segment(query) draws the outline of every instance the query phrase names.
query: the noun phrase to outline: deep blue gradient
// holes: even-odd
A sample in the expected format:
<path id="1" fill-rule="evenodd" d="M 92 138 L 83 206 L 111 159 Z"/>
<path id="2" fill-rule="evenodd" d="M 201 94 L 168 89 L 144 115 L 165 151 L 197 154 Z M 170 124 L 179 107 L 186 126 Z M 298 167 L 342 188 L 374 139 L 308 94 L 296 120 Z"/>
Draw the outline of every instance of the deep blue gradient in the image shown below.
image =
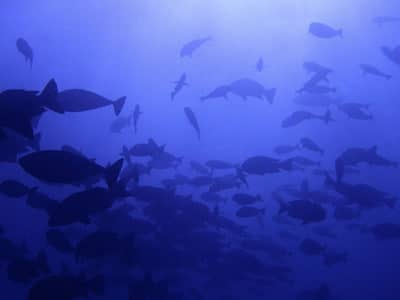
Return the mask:
<path id="1" fill-rule="evenodd" d="M 58 114 L 46 112 L 40 120 L 38 128 L 42 135 L 41 149 L 59 149 L 63 144 L 71 145 L 103 166 L 120 158 L 122 146 L 144 143 L 151 138 L 184 161 L 177 169 L 157 170 L 141 177 L 140 184 L 160 186 L 163 179 L 172 178 L 176 173 L 195 176 L 188 163 L 192 160 L 203 162 L 213 159 L 224 160 L 238 165 L 251 156 L 262 155 L 281 158 L 272 151 L 277 145 L 296 144 L 301 137 L 309 137 L 325 150 L 324 156 L 303 150 L 296 153 L 321 162 L 321 169 L 334 171 L 336 158 L 345 150 L 352 147 L 368 148 L 376 145 L 380 155 L 393 161 L 400 161 L 399 101 L 400 91 L 400 67 L 383 55 L 381 46 L 395 47 L 400 45 L 399 22 L 377 25 L 371 20 L 378 16 L 400 16 L 399 0 L 202 0 L 61 0 L 9 1 L 0 4 L 0 90 L 14 89 L 41 90 L 52 77 L 56 80 L 59 90 L 78 88 L 93 91 L 113 100 L 125 95 L 128 99 L 120 116 L 128 116 L 139 103 L 142 113 L 136 135 L 130 126 L 119 134 L 110 132 L 110 125 L 116 119 L 112 106 L 85 112 Z M 398 203 L 394 208 L 382 207 L 362 212 L 359 218 L 351 222 L 341 222 L 334 219 L 332 206 L 325 206 L 328 216 L 322 224 L 330 227 L 337 235 L 336 239 L 324 238 L 312 232 L 313 224 L 281 225 L 273 220 L 280 207 L 271 194 L 282 185 L 299 185 L 307 178 L 312 190 L 325 189 L 323 176 L 312 176 L 310 167 L 305 170 L 247 177 L 250 186 L 221 192 L 229 201 L 219 206 L 221 215 L 247 227 L 247 232 L 251 237 L 275 241 L 293 254 L 277 261 L 264 254 L 255 255 L 261 260 L 291 267 L 290 282 L 272 281 L 271 285 L 232 282 L 220 289 L 211 289 L 199 283 L 213 278 L 211 274 L 179 271 L 190 280 L 172 285 L 177 291 L 184 292 L 190 287 L 195 287 L 208 299 L 295 299 L 299 292 L 317 288 L 325 282 L 331 290 L 331 299 L 400 299 L 400 239 L 380 240 L 360 229 L 348 230 L 345 224 L 358 223 L 366 227 L 385 222 L 400 223 Z M 326 107 L 306 107 L 294 103 L 296 92 L 310 76 L 302 67 L 304 61 L 315 61 L 334 70 L 329 76 L 329 85 L 337 89 L 334 97 L 342 101 L 369 104 L 373 119 L 365 121 L 351 119 L 334 107 L 330 107 L 334 121 L 327 125 L 317 120 L 307 121 L 291 128 L 281 128 L 281 122 L 295 110 L 306 110 L 322 116 Z M 52 271 L 58 273 L 62 262 L 77 274 L 82 270 L 90 269 L 92 275 L 97 266 L 75 264 L 73 257 L 58 254 L 46 245 L 47 218 L 45 214 L 26 205 L 24 199 L 13 199 L 0 195 L 0 223 L 7 237 L 20 244 L 25 242 L 32 256 L 42 249 L 47 250 Z M 218 86 L 230 83 L 241 78 L 250 78 L 278 91 L 273 103 L 253 98 L 244 101 L 235 95 L 203 102 L 199 99 Z M 345 181 L 352 184 L 365 183 L 396 197 L 400 194 L 399 169 L 362 164 L 357 167 L 361 174 L 346 175 Z M 282 238 L 278 233 L 286 229 L 302 239 L 310 236 L 330 248 L 349 253 L 347 261 L 329 268 L 324 265 L 322 257 L 307 257 L 299 249 L 299 242 Z M 29 186 L 38 186 L 41 191 L 58 200 L 82 189 L 65 185 L 50 186 L 28 175 L 16 164 L 0 162 L 0 180 L 16 179 Z M 229 198 L 238 192 L 262 195 L 266 215 L 243 220 L 235 216 L 238 206 Z M 0 298 L 7 300 L 25 299 L 30 285 L 20 285 L 7 279 L 7 263 L 0 261 Z M 343 38 L 320 39 L 307 32 L 310 22 L 322 22 L 343 30 Z M 128 299 L 126 285 L 107 282 L 105 296 L 92 299 Z M 190 57 L 181 58 L 178 53 L 186 42 L 208 36 L 212 38 Z M 26 39 L 35 51 L 32 70 L 14 45 L 19 37 Z M 390 80 L 362 74 L 359 64 L 371 64 L 394 76 Z M 199 195 L 206 190 L 186 185 L 175 189 L 178 195 L 192 195 L 192 199 L 204 203 Z M 184 107 L 189 107 L 195 112 L 201 131 L 200 141 L 184 114 Z M 172 102 L 170 95 L 181 73 L 187 73 L 187 84 Z M 227 244 L 236 245 L 241 237 L 226 235 Z M 256 64 L 259 57 L 263 57 L 265 68 L 257 73 Z M 108 265 L 101 269 L 104 274 L 112 273 L 112 266 Z M 72 225 L 70 231 L 79 231 L 80 225 Z M 141 276 L 143 270 L 135 270 L 135 275 Z M 215 205 L 206 202 L 212 212 Z M 140 214 L 141 205 L 134 214 Z M 186 296 L 182 299 L 200 299 Z M 233 298 L 220 298 L 229 294 Z"/>

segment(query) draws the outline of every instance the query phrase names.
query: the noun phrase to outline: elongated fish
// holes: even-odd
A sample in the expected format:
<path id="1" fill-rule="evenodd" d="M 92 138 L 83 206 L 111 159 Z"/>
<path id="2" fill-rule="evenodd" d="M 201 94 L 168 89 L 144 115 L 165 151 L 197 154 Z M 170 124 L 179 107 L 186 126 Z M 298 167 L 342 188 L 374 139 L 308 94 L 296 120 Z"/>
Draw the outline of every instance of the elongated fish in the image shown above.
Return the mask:
<path id="1" fill-rule="evenodd" d="M 189 42 L 184 45 L 181 49 L 180 53 L 180 57 L 192 57 L 193 53 L 204 44 L 212 39 L 210 38 L 212 37 L 205 37 L 207 38 L 196 39 Z"/>
<path id="2" fill-rule="evenodd" d="M 18 51 L 24 56 L 26 62 L 29 62 L 31 68 L 32 68 L 33 62 L 33 50 L 29 44 L 26 40 L 22 38 L 18 38 L 16 42 L 16 46 Z"/>
<path id="3" fill-rule="evenodd" d="M 125 103 L 126 97 L 121 97 L 114 101 L 108 99 L 93 92 L 85 90 L 79 89 L 71 89 L 69 90 L 65 90 L 59 93 L 57 98 L 59 103 L 63 107 L 66 112 L 79 112 L 88 111 L 96 109 L 107 106 L 113 106 L 115 114 L 118 116 L 122 110 Z"/>
<path id="4" fill-rule="evenodd" d="M 185 114 L 191 125 L 196 131 L 198 136 L 199 141 L 200 139 L 200 130 L 197 119 L 194 113 L 189 107 L 185 107 L 184 110 Z"/>

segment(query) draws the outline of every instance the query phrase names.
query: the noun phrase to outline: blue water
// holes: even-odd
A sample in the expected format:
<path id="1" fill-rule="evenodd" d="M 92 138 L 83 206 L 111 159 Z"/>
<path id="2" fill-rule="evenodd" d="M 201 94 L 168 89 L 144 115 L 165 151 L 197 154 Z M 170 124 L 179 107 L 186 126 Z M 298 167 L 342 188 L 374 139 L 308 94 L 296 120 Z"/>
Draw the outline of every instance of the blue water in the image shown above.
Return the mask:
<path id="1" fill-rule="evenodd" d="M 240 187 L 217 192 L 228 201 L 217 204 L 205 201 L 199 196 L 209 188 L 187 184 L 173 188 L 174 195 L 191 196 L 191 200 L 207 206 L 212 217 L 217 206 L 219 215 L 247 228 L 242 235 L 208 224 L 192 230 L 188 224 L 176 224 L 170 219 L 172 230 L 143 213 L 148 204 L 130 196 L 113 204 L 113 208 L 129 203 L 135 207 L 130 217 L 145 219 L 155 225 L 154 232 L 145 237 L 154 244 L 159 262 L 147 268 L 140 255 L 136 255 L 137 265 L 130 267 L 107 259 L 80 263 L 75 261 L 74 254 L 61 254 L 48 245 L 45 234 L 48 228 L 48 216 L 42 211 L 30 207 L 23 197 L 16 199 L 0 194 L 0 224 L 4 229 L 2 236 L 18 244 L 25 243 L 28 250 L 27 258 L 33 258 L 41 249 L 47 253 L 52 274 L 63 274 L 62 263 L 73 274 L 85 273 L 86 278 L 99 273 L 105 276 L 104 296 L 89 294 L 89 299 L 128 299 L 129 287 L 142 280 L 145 273 L 151 273 L 155 282 L 166 280 L 171 296 L 150 296 L 152 287 L 144 290 L 147 297 L 137 295 L 131 299 L 366 299 L 400 299 L 400 231 L 392 239 L 379 239 L 370 231 L 373 225 L 385 223 L 400 224 L 398 206 L 390 207 L 384 205 L 371 209 L 360 208 L 360 216 L 350 221 L 336 220 L 333 215 L 335 207 L 331 204 L 321 204 L 328 214 L 322 222 L 308 224 L 287 216 L 290 225 L 275 222 L 280 206 L 272 194 L 284 185 L 291 185 L 299 192 L 302 181 L 308 180 L 310 189 L 326 192 L 339 199 L 339 194 L 326 186 L 324 176 L 313 175 L 313 169 L 330 170 L 335 179 L 335 160 L 347 149 L 355 147 L 368 148 L 377 145 L 377 154 L 393 162 L 400 161 L 399 105 L 400 52 L 398 48 L 392 61 L 381 50 L 382 45 L 394 49 L 400 45 L 398 34 L 399 19 L 379 25 L 372 20 L 380 16 L 400 17 L 400 4 L 394 0 L 340 0 L 332 1 L 310 0 L 257 0 L 93 1 L 14 0 L 0 3 L 0 90 L 19 89 L 40 91 L 54 77 L 59 90 L 84 89 L 114 100 L 122 96 L 128 97 L 120 116 L 129 116 L 137 104 L 141 111 L 136 135 L 131 124 L 118 133 L 111 132 L 110 127 L 117 117 L 111 106 L 77 113 L 67 112 L 61 115 L 50 111 L 43 114 L 35 131 L 41 133 L 40 150 L 55 150 L 69 144 L 102 166 L 119 160 L 122 147 L 145 143 L 151 138 L 175 156 L 184 158 L 178 167 L 152 171 L 139 177 L 139 186 L 163 186 L 162 181 L 181 174 L 191 178 L 199 175 L 190 167 L 190 161 L 224 160 L 239 168 L 246 159 L 261 155 L 284 160 L 300 155 L 319 162 L 321 166 L 261 175 L 247 174 L 248 187 L 242 183 Z M 302 67 L 305 61 L 314 61 L 333 70 L 321 85 L 336 88 L 329 96 L 343 103 L 354 102 L 368 105 L 369 120 L 357 120 L 346 115 L 335 105 L 320 107 L 299 105 L 293 100 L 299 95 L 296 91 L 313 76 Z M 343 181 L 350 184 L 367 184 L 394 197 L 399 195 L 398 168 L 362 163 L 356 166 L 358 174 L 345 174 Z M 16 163 L 0 162 L 0 180 L 17 180 L 59 201 L 86 188 L 67 185 L 50 185 L 31 176 Z M 227 98 L 199 100 L 219 86 L 230 84 L 244 77 L 277 90 L 273 103 L 252 97 L 245 100 L 231 93 Z M 5 300 L 26 299 L 31 285 L 51 274 L 37 276 L 25 284 L 13 282 L 7 275 L 8 260 L 0 260 L 0 289 Z M 328 249 L 347 253 L 347 260 L 328 267 L 324 263 L 324 254 L 308 257 L 298 247 L 304 238 L 312 238 Z M 231 198 L 239 192 L 262 196 L 262 201 L 249 206 L 266 209 L 264 214 L 248 218 L 237 217 L 239 207 Z M 249 262 L 229 257 L 230 251 L 238 251 L 241 257 L 247 255 L 264 265 L 280 266 L 289 269 L 288 278 L 281 281 L 264 268 L 257 281 Z M 320 120 L 308 120 L 289 128 L 282 128 L 282 121 L 296 111 L 304 110 L 321 116 L 329 109 L 334 121 L 327 124 Z M 325 151 L 323 155 L 304 149 L 284 155 L 274 153 L 276 145 L 296 145 L 302 137 L 309 137 Z M 277 257 L 264 252 L 245 249 L 239 245 L 242 238 L 273 242 L 281 254 L 287 250 L 290 254 Z M 308 32 L 311 22 L 320 22 L 342 31 L 344 35 L 325 39 Z M 97 230 L 96 225 L 74 224 L 60 228 L 76 243 L 85 235 Z M 24 38 L 34 50 L 32 69 L 16 47 L 17 38 Z M 212 38 L 195 50 L 192 57 L 180 57 L 181 48 L 188 42 L 207 37 Z M 392 76 L 390 80 L 362 72 L 359 64 L 369 64 Z M 201 132 L 200 141 L 183 111 L 187 106 L 195 113 Z M 185 72 L 187 83 L 172 102 L 170 96 L 176 82 Z M 337 237 L 329 238 L 316 234 L 314 228 L 327 226 Z M 236 168 L 213 171 L 212 178 L 232 174 L 236 176 Z M 134 248 L 146 252 L 139 232 Z M 329 295 L 317 294 L 322 283 L 329 288 Z M 264 63 L 263 71 L 258 72 L 255 65 L 261 56 Z M 211 233 L 219 234 L 218 245 L 213 248 Z M 282 231 L 289 231 L 297 238 L 292 240 L 282 236 Z M 288 201 L 300 199 L 283 192 L 282 197 Z M 133 162 L 148 163 L 149 159 L 132 157 Z M 214 250 L 201 252 L 197 246 L 204 245 Z M 196 238 L 199 231 L 207 234 L 204 241 Z M 184 230 L 186 242 L 176 242 Z M 171 267 L 165 266 L 169 260 L 179 262 Z M 349 224 L 360 225 L 350 231 Z M 96 186 L 106 187 L 101 180 Z M 131 181 L 129 189 L 136 188 Z"/>

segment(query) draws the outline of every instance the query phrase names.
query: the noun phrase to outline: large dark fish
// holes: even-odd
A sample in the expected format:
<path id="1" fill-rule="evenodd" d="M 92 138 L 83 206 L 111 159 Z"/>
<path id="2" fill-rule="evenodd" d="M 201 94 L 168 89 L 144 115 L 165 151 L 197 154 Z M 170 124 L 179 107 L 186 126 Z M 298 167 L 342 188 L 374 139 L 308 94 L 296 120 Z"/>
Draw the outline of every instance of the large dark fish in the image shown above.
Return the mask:
<path id="1" fill-rule="evenodd" d="M 104 167 L 80 155 L 71 152 L 59 150 L 49 150 L 45 151 L 40 151 L 31 153 L 20 158 L 19 163 L 25 171 L 34 177 L 40 180 L 51 183 L 70 184 L 82 184 L 85 180 L 99 176 L 103 176 L 110 187 L 116 182 L 123 163 L 123 159 L 119 160 L 110 166 Z"/>
<path id="2" fill-rule="evenodd" d="M 317 22 L 314 22 L 310 24 L 309 29 L 309 33 L 319 38 L 323 38 L 327 39 L 332 38 L 338 36 L 342 37 L 344 32 L 340 29 L 335 29 L 325 24 Z"/>
<path id="3" fill-rule="evenodd" d="M 33 50 L 26 40 L 22 38 L 18 38 L 16 42 L 16 46 L 18 51 L 24 56 L 26 62 L 29 62 L 31 68 L 32 68 L 33 62 Z"/>
<path id="4" fill-rule="evenodd" d="M 59 102 L 66 112 L 80 112 L 92 110 L 97 109 L 103 107 L 112 105 L 114 109 L 115 115 L 119 115 L 122 110 L 125 103 L 126 97 L 122 97 L 114 101 L 108 99 L 93 92 L 79 89 L 72 89 L 68 90 L 64 90 L 58 94 L 58 100 Z"/>
<path id="5" fill-rule="evenodd" d="M 276 94 L 276 89 L 274 88 L 270 89 L 266 89 L 262 84 L 254 80 L 247 78 L 242 78 L 231 83 L 229 87 L 230 87 L 230 92 L 240 97 L 244 100 L 248 100 L 248 97 L 252 97 L 260 99 L 265 99 L 271 104 L 272 104 Z"/>
<path id="6" fill-rule="evenodd" d="M 200 139 L 200 130 L 197 119 L 194 113 L 189 107 L 185 107 L 184 110 L 185 114 L 191 125 L 196 131 L 198 136 L 199 141 Z"/>
<path id="7" fill-rule="evenodd" d="M 36 91 L 14 90 L 6 90 L 0 93 L 0 127 L 11 129 L 17 133 L 29 139 L 34 139 L 33 124 L 34 118 L 38 117 L 48 109 L 58 113 L 63 113 L 64 111 L 57 100 L 57 95 L 58 91 L 56 82 L 54 80 L 50 80 L 46 86 L 40 94 Z"/>
<path id="8" fill-rule="evenodd" d="M 182 48 L 180 52 L 180 57 L 192 57 L 193 53 L 204 44 L 212 39 L 210 38 L 212 37 L 207 37 L 205 38 L 193 40 L 185 44 Z"/>

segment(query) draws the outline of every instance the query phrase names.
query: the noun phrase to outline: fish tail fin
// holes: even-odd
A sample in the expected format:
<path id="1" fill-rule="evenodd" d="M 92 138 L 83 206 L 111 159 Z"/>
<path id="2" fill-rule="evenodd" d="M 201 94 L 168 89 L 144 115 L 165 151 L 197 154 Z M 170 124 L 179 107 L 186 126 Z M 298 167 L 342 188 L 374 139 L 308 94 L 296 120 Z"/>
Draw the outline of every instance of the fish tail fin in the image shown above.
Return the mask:
<path id="1" fill-rule="evenodd" d="M 124 97 L 122 97 L 114 101 L 113 104 L 115 115 L 118 116 L 121 112 L 124 106 L 126 99 L 125 95 Z"/>
<path id="2" fill-rule="evenodd" d="M 267 101 L 271 104 L 273 103 L 276 93 L 277 89 L 275 88 L 273 88 L 265 91 L 265 95 L 267 99 Z"/>
<path id="3" fill-rule="evenodd" d="M 63 108 L 59 103 L 57 99 L 58 93 L 58 89 L 56 81 L 52 78 L 47 84 L 39 96 L 44 106 L 55 112 L 60 113 L 64 113 L 64 109 Z"/>
<path id="4" fill-rule="evenodd" d="M 392 79 L 393 76 L 391 75 L 385 75 L 384 77 L 388 80 Z"/>
<path id="5" fill-rule="evenodd" d="M 105 177 L 108 187 L 110 188 L 115 184 L 117 180 L 123 165 L 123 159 L 119 159 L 119 160 L 115 162 L 111 165 L 106 167 L 105 172 Z"/>
<path id="6" fill-rule="evenodd" d="M 343 29 L 339 29 L 337 32 L 340 37 L 343 38 Z"/>
<path id="7" fill-rule="evenodd" d="M 48 263 L 48 259 L 47 255 L 44 251 L 40 251 L 37 256 L 36 261 L 38 268 L 44 273 L 49 273 L 51 272 L 50 267 Z"/>
<path id="8" fill-rule="evenodd" d="M 104 294 L 105 284 L 105 280 L 103 275 L 98 275 L 87 281 L 88 290 L 92 292 L 95 295 L 100 296 Z"/>

